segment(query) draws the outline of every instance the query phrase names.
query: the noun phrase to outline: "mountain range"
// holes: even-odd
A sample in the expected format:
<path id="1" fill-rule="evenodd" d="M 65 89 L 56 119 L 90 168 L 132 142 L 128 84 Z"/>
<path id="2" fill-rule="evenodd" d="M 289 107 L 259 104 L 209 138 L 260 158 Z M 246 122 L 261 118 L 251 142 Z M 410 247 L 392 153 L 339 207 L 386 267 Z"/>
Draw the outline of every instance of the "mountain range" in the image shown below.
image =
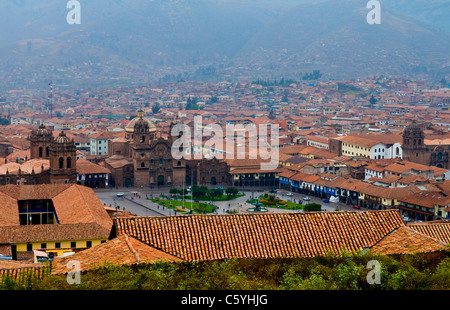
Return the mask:
<path id="1" fill-rule="evenodd" d="M 274 78 L 284 77 L 298 78 L 304 73 L 319 69 L 323 74 L 323 79 L 358 78 L 377 74 L 425 78 L 436 81 L 444 77 L 450 78 L 450 3 L 443 0 L 381 0 L 381 25 L 369 25 L 365 19 L 369 11 L 366 0 L 145 0 L 78 0 L 81 5 L 81 25 L 70 25 L 66 22 L 67 0 L 3 0 L 0 4 L 0 29 L 4 30 L 0 38 L 0 89 L 46 88 L 49 80 L 53 80 L 62 87 L 99 87 L 115 85 L 135 85 L 165 80 L 203 79 L 208 80 Z"/>

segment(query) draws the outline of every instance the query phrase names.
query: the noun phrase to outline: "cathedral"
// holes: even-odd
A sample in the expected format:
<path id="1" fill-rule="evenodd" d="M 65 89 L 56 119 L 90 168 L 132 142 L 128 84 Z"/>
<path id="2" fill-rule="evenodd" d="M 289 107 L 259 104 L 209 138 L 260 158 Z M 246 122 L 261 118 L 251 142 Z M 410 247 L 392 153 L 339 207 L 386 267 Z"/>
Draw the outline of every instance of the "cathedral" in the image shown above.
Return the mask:
<path id="1" fill-rule="evenodd" d="M 145 117 L 143 111 L 139 110 L 138 115 L 129 122 L 125 129 L 125 138 L 118 138 L 109 140 L 108 147 L 109 158 L 105 160 L 106 166 L 111 172 L 110 184 L 114 186 L 137 187 L 172 186 L 181 188 L 188 185 L 211 186 L 229 186 L 231 182 L 228 163 L 215 159 L 191 160 L 181 159 L 177 160 L 173 158 L 171 152 L 172 144 L 178 137 L 163 138 L 157 132 L 155 124 L 149 119 Z M 171 125 L 171 129 L 176 124 L 175 120 Z"/>
<path id="2" fill-rule="evenodd" d="M 55 139 L 51 130 L 48 130 L 45 126 L 41 124 L 38 129 L 32 131 L 29 137 L 30 145 L 30 159 L 23 163 L 7 162 L 0 166 L 0 185 L 15 184 L 43 184 L 66 183 L 76 183 L 77 176 L 76 163 L 76 147 L 74 141 L 67 137 L 63 130 Z"/>
<path id="3" fill-rule="evenodd" d="M 450 169 L 449 160 L 450 146 L 450 142 L 448 138 L 434 140 L 426 139 L 422 126 L 415 121 L 414 121 L 403 131 L 403 159 L 409 161 L 424 165 L 433 166 L 446 169 Z"/>

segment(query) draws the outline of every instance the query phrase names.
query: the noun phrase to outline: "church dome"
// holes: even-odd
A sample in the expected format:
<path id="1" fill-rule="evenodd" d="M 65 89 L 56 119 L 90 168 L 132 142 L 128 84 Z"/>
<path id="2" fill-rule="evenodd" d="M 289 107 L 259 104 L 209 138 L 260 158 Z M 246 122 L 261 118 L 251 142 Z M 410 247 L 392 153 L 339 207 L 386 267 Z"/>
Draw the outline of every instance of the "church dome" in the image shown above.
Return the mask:
<path id="1" fill-rule="evenodd" d="M 136 125 L 142 127 L 148 127 L 150 132 L 151 131 L 156 131 L 156 125 L 149 119 L 145 117 L 144 117 L 142 109 L 138 111 L 138 116 L 132 119 L 127 125 L 125 129 L 125 131 L 130 133 L 134 132 L 135 128 Z"/>
<path id="2" fill-rule="evenodd" d="M 63 132 L 65 131 L 61 131 L 59 135 L 54 141 L 56 143 L 60 144 L 71 143 L 71 141 L 69 137 L 67 137 L 65 133 Z"/>
<path id="3" fill-rule="evenodd" d="M 37 130 L 36 133 L 36 135 L 43 136 L 45 136 L 49 134 L 49 133 L 48 129 L 43 125 L 45 124 L 41 124 Z"/>

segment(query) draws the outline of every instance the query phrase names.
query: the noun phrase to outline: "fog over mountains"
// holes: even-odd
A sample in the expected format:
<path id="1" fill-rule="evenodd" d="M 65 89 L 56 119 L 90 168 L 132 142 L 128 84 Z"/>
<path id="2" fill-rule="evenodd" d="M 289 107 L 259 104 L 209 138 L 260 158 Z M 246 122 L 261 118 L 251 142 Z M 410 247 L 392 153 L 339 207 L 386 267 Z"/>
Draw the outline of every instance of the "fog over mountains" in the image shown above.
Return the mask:
<path id="1" fill-rule="evenodd" d="M 370 10 L 366 8 L 367 0 L 153 0 L 78 0 L 81 4 L 81 25 L 70 25 L 66 22 L 67 0 L 2 0 L 0 4 L 0 89 L 46 88 L 50 78 L 63 87 L 106 86 L 195 79 L 210 80 L 272 78 L 300 78 L 303 73 L 321 69 L 324 79 L 365 77 L 373 74 L 398 75 L 426 78 L 436 81 L 450 74 L 450 2 L 442 0 L 381 0 L 381 25 L 368 25 L 366 16 Z"/>

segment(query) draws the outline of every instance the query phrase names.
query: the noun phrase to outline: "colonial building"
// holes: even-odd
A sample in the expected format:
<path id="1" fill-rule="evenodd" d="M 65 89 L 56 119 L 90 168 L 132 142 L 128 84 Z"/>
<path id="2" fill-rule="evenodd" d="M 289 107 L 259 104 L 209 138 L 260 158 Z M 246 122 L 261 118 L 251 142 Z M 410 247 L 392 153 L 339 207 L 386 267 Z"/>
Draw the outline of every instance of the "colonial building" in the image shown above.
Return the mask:
<path id="1" fill-rule="evenodd" d="M 228 165 L 215 159 L 209 160 L 198 160 L 174 159 L 172 155 L 172 144 L 177 137 L 164 138 L 157 134 L 156 125 L 149 119 L 145 117 L 143 111 L 139 109 L 138 116 L 130 121 L 125 129 L 125 138 L 117 138 L 109 140 L 108 147 L 109 157 L 105 160 L 106 166 L 111 172 L 110 184 L 114 186 L 135 186 L 139 187 L 166 186 L 180 187 L 193 184 L 217 186 L 222 185 L 227 186 L 231 184 Z M 177 124 L 172 122 L 171 127 Z"/>
<path id="2" fill-rule="evenodd" d="M 403 133 L 403 157 L 405 160 L 425 165 L 435 166 L 441 168 L 450 169 L 449 163 L 450 141 L 448 138 L 440 139 L 426 139 L 422 126 L 413 120 L 413 123 L 406 128 Z"/>
<path id="3" fill-rule="evenodd" d="M 0 206 L 0 255 L 11 256 L 15 259 L 23 259 L 33 257 L 34 250 L 61 255 L 65 252 L 75 252 L 79 250 L 92 247 L 108 240 L 112 226 L 112 221 L 101 202 L 92 189 L 74 184 L 43 184 L 39 185 L 12 185 L 0 186 L 0 198 L 3 202 Z"/>
<path id="4" fill-rule="evenodd" d="M 77 178 L 76 159 L 76 149 L 74 141 L 68 138 L 63 131 L 54 139 L 52 131 L 48 130 L 44 125 L 40 125 L 38 129 L 32 131 L 29 138 L 30 142 L 30 159 L 22 163 L 9 162 L 5 161 L 0 167 L 0 185 L 14 184 L 18 185 L 29 184 L 75 183 Z"/>

